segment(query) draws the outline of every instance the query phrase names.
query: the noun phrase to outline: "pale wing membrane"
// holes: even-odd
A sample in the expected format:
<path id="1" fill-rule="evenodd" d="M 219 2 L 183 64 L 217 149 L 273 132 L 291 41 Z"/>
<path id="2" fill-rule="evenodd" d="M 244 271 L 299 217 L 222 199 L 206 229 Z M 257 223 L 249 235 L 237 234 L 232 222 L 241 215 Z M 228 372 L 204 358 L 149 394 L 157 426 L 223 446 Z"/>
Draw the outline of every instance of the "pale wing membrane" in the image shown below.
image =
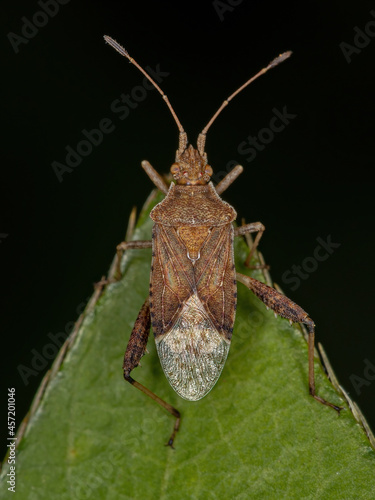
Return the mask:
<path id="1" fill-rule="evenodd" d="M 169 332 L 156 338 L 156 346 L 164 372 L 172 387 L 182 398 L 193 401 L 203 398 L 214 386 L 220 375 L 226 360 L 229 351 L 230 343 L 223 338 L 216 330 L 197 295 L 195 294 L 189 298 L 185 304 L 177 321 Z"/>

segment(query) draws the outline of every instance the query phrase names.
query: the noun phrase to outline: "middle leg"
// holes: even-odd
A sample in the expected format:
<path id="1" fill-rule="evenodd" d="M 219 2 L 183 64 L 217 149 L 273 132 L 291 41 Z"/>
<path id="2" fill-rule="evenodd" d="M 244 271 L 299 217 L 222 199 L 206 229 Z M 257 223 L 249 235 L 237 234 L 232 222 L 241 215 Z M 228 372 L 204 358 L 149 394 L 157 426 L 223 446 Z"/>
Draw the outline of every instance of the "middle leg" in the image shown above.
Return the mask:
<path id="1" fill-rule="evenodd" d="M 133 241 L 124 241 L 117 245 L 116 250 L 117 254 L 116 267 L 115 279 L 118 280 L 120 279 L 122 274 L 121 271 L 121 263 L 122 257 L 125 251 L 129 249 L 143 249 L 152 247 L 152 241 L 150 240 L 143 241 L 139 240 L 135 240 Z"/>
<path id="2" fill-rule="evenodd" d="M 262 236 L 265 230 L 265 226 L 259 222 L 254 222 L 256 223 L 251 223 L 241 226 L 234 228 L 234 236 L 242 236 L 246 234 L 251 233 L 258 232 L 255 238 L 252 246 L 245 262 L 245 267 L 251 267 L 250 264 L 251 258 L 252 258 Z M 265 266 L 260 266 L 263 267 Z"/>

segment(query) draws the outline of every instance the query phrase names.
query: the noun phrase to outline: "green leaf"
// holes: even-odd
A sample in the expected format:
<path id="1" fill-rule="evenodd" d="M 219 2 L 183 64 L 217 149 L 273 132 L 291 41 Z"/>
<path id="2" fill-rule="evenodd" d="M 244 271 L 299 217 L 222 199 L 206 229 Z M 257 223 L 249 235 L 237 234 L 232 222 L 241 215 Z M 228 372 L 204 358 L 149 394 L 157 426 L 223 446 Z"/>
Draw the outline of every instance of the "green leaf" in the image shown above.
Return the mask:
<path id="1" fill-rule="evenodd" d="M 232 344 L 226 365 L 216 386 L 205 398 L 197 402 L 189 402 L 178 398 L 163 375 L 152 338 L 142 364 L 132 374 L 134 378 L 181 411 L 182 423 L 176 438 L 174 450 L 165 446 L 175 420 L 152 400 L 122 379 L 122 359 L 133 324 L 148 292 L 150 250 L 131 250 L 124 257 L 124 278 L 119 282 L 108 285 L 100 296 L 97 290 L 72 338 L 53 366 L 46 385 L 39 391 L 17 451 L 15 499 L 41 500 L 46 499 L 230 499 L 373 499 L 375 489 L 375 453 L 362 427 L 354 416 L 341 392 L 334 388 L 317 359 L 316 366 L 318 395 L 345 408 L 340 416 L 333 410 L 318 403 L 308 395 L 307 345 L 301 329 L 274 315 L 240 283 L 237 315 Z M 150 208 L 161 198 L 153 196 L 141 214 L 134 239 L 149 239 L 151 233 Z M 235 248 L 238 271 L 246 273 L 243 264 L 248 248 L 239 238 Z M 9 498 L 7 479 L 9 468 L 6 463 L 2 472 L 0 498 Z M 252 276 L 265 279 L 258 270 Z"/>

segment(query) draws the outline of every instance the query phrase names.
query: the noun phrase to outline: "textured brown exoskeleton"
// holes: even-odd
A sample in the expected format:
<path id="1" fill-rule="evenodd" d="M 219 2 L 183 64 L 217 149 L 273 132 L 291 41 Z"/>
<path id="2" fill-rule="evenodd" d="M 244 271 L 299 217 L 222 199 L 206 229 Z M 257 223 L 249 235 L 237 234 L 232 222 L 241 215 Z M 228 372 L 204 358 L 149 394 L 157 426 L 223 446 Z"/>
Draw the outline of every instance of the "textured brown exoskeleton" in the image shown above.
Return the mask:
<path id="1" fill-rule="evenodd" d="M 128 249 L 152 247 L 152 260 L 149 297 L 142 306 L 132 332 L 125 354 L 123 367 L 125 379 L 157 402 L 176 418 L 173 432 L 167 444 L 172 445 L 181 420 L 179 411 L 161 399 L 148 389 L 133 379 L 130 374 L 145 353 L 151 324 L 153 329 L 157 349 L 164 372 L 173 389 L 183 398 L 192 401 L 200 400 L 212 389 L 219 377 L 228 355 L 235 317 L 237 294 L 236 281 L 241 282 L 277 314 L 294 322 L 305 323 L 309 332 L 309 392 L 320 403 L 330 406 L 339 412 L 340 408 L 316 395 L 314 377 L 314 322 L 303 309 L 273 288 L 248 276 L 236 273 L 234 262 L 233 247 L 233 238 L 247 233 L 258 232 L 246 262 L 249 263 L 265 227 L 259 222 L 234 228 L 233 223 L 237 215 L 235 210 L 218 196 L 243 172 L 238 164 L 215 188 L 210 180 L 213 169 L 207 164 L 207 156 L 204 150 L 207 131 L 218 115 L 234 96 L 258 77 L 290 56 L 292 52 L 286 52 L 275 59 L 230 96 L 221 106 L 198 137 L 197 149 L 188 144 L 186 134 L 166 96 L 158 86 L 118 43 L 105 35 L 105 40 L 122 55 L 126 57 L 148 78 L 163 97 L 175 120 L 180 131 L 179 144 L 175 161 L 170 170 L 174 180 L 168 188 L 164 180 L 146 160 L 141 164 L 154 183 L 166 196 L 151 212 L 150 217 L 154 221 L 152 241 L 123 242 L 118 247 L 118 271 L 120 275 L 120 260 L 123 252 Z"/>

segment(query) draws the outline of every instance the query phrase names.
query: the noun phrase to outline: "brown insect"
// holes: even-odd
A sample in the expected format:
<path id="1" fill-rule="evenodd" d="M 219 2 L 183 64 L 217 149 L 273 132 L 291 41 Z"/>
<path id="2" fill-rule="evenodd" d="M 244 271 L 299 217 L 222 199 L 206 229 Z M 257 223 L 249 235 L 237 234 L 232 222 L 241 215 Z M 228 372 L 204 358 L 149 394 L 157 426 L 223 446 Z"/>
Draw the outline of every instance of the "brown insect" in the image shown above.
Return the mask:
<path id="1" fill-rule="evenodd" d="M 179 145 L 175 161 L 170 169 L 174 182 L 168 187 L 164 180 L 147 161 L 142 161 L 142 166 L 152 181 L 166 196 L 151 212 L 150 216 L 154 223 L 151 241 L 124 242 L 117 246 L 119 270 L 122 253 L 128 249 L 152 247 L 152 259 L 149 296 L 139 312 L 125 353 L 123 367 L 125 380 L 149 396 L 176 418 L 173 432 L 167 444 L 172 446 L 180 424 L 180 412 L 132 378 L 130 374 L 145 353 L 151 324 L 161 365 L 171 386 L 182 398 L 193 401 L 203 398 L 215 385 L 221 373 L 228 354 L 234 325 L 237 295 L 237 281 L 241 282 L 277 314 L 294 322 L 305 323 L 309 332 L 308 354 L 309 366 L 309 392 L 318 401 L 333 408 L 339 412 L 340 408 L 318 396 L 315 391 L 314 370 L 314 348 L 315 324 L 303 309 L 273 288 L 253 278 L 236 272 L 234 263 L 233 246 L 234 237 L 256 232 L 256 237 L 246 262 L 248 264 L 265 228 L 260 222 L 253 223 L 234 228 L 233 223 L 237 215 L 235 210 L 219 197 L 244 170 L 238 164 L 215 188 L 210 180 L 213 171 L 207 162 L 205 150 L 206 133 L 219 114 L 235 96 L 257 78 L 289 57 L 292 52 L 285 52 L 276 58 L 225 100 L 198 137 L 197 149 L 188 144 L 187 136 L 167 97 L 140 65 L 112 38 L 105 36 L 105 41 L 138 68 L 159 91 L 170 110 L 179 130 Z"/>

